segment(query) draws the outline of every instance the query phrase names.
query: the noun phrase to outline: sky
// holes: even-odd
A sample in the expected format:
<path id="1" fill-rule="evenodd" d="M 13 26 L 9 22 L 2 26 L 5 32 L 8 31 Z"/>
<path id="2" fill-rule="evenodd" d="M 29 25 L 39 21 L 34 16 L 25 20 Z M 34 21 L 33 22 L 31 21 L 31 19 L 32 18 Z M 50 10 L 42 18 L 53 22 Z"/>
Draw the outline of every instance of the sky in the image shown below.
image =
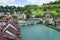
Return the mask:
<path id="1" fill-rule="evenodd" d="M 0 0 L 0 5 L 7 6 L 5 5 L 14 6 L 12 5 L 16 6 L 20 6 L 24 7 L 26 5 L 39 5 L 39 6 L 43 4 L 44 3 L 48 3 L 52 1 L 53 2 L 56 0 Z"/>

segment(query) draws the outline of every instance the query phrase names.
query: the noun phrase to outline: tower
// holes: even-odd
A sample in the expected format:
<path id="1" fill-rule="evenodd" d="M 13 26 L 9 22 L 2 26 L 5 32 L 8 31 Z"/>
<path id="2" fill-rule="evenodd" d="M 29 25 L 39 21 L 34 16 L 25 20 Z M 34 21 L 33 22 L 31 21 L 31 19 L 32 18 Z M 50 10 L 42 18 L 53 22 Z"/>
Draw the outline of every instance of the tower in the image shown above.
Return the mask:
<path id="1" fill-rule="evenodd" d="M 50 10 L 48 9 L 47 8 L 45 16 L 46 18 L 50 18 Z"/>

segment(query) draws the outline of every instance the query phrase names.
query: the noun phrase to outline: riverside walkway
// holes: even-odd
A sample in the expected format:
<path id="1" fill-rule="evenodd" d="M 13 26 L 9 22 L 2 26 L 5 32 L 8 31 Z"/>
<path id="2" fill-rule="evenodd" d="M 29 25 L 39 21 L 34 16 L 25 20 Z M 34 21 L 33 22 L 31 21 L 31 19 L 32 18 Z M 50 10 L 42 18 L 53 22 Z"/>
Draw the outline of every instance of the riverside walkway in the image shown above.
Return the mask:
<path id="1" fill-rule="evenodd" d="M 19 24 L 22 25 L 26 25 L 37 24 L 39 22 L 37 21 L 23 21 L 25 22 L 19 21 Z"/>
<path id="2" fill-rule="evenodd" d="M 30 19 L 27 21 L 23 21 L 19 20 L 19 24 L 22 25 L 27 25 L 36 24 L 42 21 L 41 18 L 32 18 L 34 19 Z"/>

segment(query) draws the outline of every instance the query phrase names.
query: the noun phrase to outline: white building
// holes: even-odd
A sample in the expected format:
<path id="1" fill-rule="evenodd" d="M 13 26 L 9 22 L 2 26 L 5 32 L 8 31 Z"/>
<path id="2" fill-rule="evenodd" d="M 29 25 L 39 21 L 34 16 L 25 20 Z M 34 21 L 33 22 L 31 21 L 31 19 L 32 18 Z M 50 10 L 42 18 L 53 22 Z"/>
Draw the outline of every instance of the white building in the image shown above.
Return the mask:
<path id="1" fill-rule="evenodd" d="M 34 14 L 29 15 L 33 18 L 37 15 Z"/>
<path id="2" fill-rule="evenodd" d="M 4 14 L 4 12 L 0 12 L 0 16 L 3 16 Z"/>
<path id="3" fill-rule="evenodd" d="M 50 10 L 48 9 L 47 8 L 45 16 L 46 18 L 50 18 Z"/>
<path id="4" fill-rule="evenodd" d="M 48 8 L 46 11 L 45 17 L 43 19 L 43 23 L 45 23 L 45 20 L 48 19 L 49 20 L 49 24 L 54 24 L 53 18 L 51 18 L 50 12 Z"/>
<path id="5" fill-rule="evenodd" d="M 53 18 L 50 18 L 49 20 L 49 24 L 54 24 Z"/>
<path id="6" fill-rule="evenodd" d="M 26 14 L 23 13 L 22 16 L 25 20 L 26 18 Z"/>

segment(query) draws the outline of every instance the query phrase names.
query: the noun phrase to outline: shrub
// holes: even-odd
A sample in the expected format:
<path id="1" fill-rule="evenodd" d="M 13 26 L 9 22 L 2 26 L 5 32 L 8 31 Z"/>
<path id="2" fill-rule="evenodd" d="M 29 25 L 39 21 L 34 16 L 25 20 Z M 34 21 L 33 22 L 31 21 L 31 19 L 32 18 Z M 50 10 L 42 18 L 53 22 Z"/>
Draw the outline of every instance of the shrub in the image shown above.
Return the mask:
<path id="1" fill-rule="evenodd" d="M 0 19 L 4 17 L 6 16 L 0 16 Z"/>
<path id="2" fill-rule="evenodd" d="M 54 27 L 56 27 L 56 21 L 54 21 Z"/>
<path id="3" fill-rule="evenodd" d="M 49 25 L 49 20 L 47 19 L 46 18 L 45 23 L 48 27 Z"/>
<path id="4" fill-rule="evenodd" d="M 17 19 L 17 16 L 11 16 L 16 19 Z"/>

